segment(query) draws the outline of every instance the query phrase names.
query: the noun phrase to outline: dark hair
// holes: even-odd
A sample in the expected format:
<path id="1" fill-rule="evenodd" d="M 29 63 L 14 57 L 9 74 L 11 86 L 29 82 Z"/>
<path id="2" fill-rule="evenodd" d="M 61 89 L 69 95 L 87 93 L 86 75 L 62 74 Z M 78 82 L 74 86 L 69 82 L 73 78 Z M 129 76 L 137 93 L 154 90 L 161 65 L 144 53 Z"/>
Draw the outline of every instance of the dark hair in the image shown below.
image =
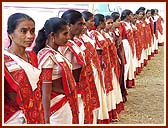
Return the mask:
<path id="1" fill-rule="evenodd" d="M 145 7 L 141 7 L 137 10 L 141 10 L 145 11 L 147 9 Z"/>
<path id="2" fill-rule="evenodd" d="M 120 15 L 119 12 L 113 12 L 111 15 L 111 16 L 113 20 L 114 23 L 118 18 L 119 20 Z"/>
<path id="3" fill-rule="evenodd" d="M 152 10 L 148 9 L 146 10 L 146 14 Z"/>
<path id="4" fill-rule="evenodd" d="M 86 22 L 89 20 L 91 20 L 89 19 L 94 16 L 93 15 L 91 12 L 87 11 L 84 11 L 81 13 Z"/>
<path id="5" fill-rule="evenodd" d="M 138 9 L 135 13 L 137 16 L 139 13 Z"/>
<path id="6" fill-rule="evenodd" d="M 37 54 L 41 49 L 45 47 L 46 44 L 45 44 L 49 34 L 52 32 L 55 33 L 57 33 L 64 29 L 67 24 L 62 18 L 55 17 L 51 17 L 53 18 L 48 19 L 45 23 L 43 28 L 40 30 L 39 30 L 35 43 L 36 41 L 36 44 L 33 49 L 36 53 Z"/>
<path id="7" fill-rule="evenodd" d="M 137 10 L 136 12 L 137 16 L 140 12 L 143 12 L 143 16 L 145 12 L 143 11 L 145 10 Z"/>
<path id="8" fill-rule="evenodd" d="M 122 11 L 121 16 L 121 20 L 123 20 L 132 13 L 132 11 L 128 9 L 126 9 Z"/>
<path id="9" fill-rule="evenodd" d="M 96 14 L 95 16 L 94 14 L 94 19 L 95 25 L 96 27 L 100 25 L 100 22 L 104 22 L 105 21 L 104 16 L 105 15 L 100 14 Z"/>
<path id="10" fill-rule="evenodd" d="M 74 24 L 82 18 L 82 14 L 78 11 L 70 9 L 70 10 L 65 11 L 62 15 L 61 18 L 62 18 L 69 24 Z"/>
<path id="11" fill-rule="evenodd" d="M 7 24 L 7 32 L 8 34 L 12 34 L 20 22 L 24 20 L 30 20 L 35 24 L 34 20 L 29 16 L 27 14 L 21 13 L 16 13 L 12 14 L 8 19 Z M 10 46 L 12 42 L 12 41 L 9 36 L 10 42 Z"/>
<path id="12" fill-rule="evenodd" d="M 160 11 L 158 9 L 154 9 L 156 10 L 154 11 L 158 13 Z"/>
<path id="13" fill-rule="evenodd" d="M 111 19 L 113 18 L 109 15 L 106 15 L 105 18 L 106 20 Z"/>
<path id="14" fill-rule="evenodd" d="M 155 9 L 151 9 L 151 15 L 154 15 L 155 13 Z"/>
<path id="15" fill-rule="evenodd" d="M 120 17 L 120 13 L 118 12 L 113 12 L 112 11 L 111 16 L 115 15 L 119 15 Z"/>

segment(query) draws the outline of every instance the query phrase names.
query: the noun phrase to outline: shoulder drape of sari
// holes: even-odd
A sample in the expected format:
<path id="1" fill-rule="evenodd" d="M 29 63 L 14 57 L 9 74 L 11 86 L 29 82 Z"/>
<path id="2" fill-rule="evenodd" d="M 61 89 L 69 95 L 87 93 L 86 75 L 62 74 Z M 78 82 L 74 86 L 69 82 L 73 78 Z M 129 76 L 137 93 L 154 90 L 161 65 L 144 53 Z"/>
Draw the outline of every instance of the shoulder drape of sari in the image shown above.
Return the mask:
<path id="1" fill-rule="evenodd" d="M 5 78 L 8 82 L 10 87 L 16 92 L 16 101 L 19 107 L 23 112 L 24 113 L 28 124 L 40 124 L 44 123 L 44 116 L 41 97 L 41 85 L 40 87 L 41 81 L 39 80 L 37 84 L 37 88 L 34 89 L 36 90 L 33 90 L 26 73 L 23 68 L 22 68 L 17 64 L 20 69 L 15 70 L 13 71 L 9 71 L 10 67 L 11 69 L 12 62 L 14 62 L 14 61 L 10 56 L 4 55 L 4 70 Z M 33 60 L 37 57 L 32 55 L 34 54 L 32 53 L 28 53 L 32 63 L 35 65 L 38 63 Z"/>
<path id="2" fill-rule="evenodd" d="M 87 49 L 86 51 L 86 48 L 82 48 L 84 49 L 85 56 L 77 56 L 80 55 L 76 53 L 72 46 L 73 45 L 71 42 L 71 46 L 69 43 L 68 45 L 69 47 L 76 57 L 76 58 L 80 57 L 83 62 L 82 69 L 80 74 L 79 85 L 78 89 L 80 90 L 82 99 L 83 99 L 84 105 L 84 112 L 85 114 L 84 119 L 84 123 L 87 124 L 91 124 L 93 121 L 93 110 L 99 107 L 100 105 L 98 96 L 95 83 L 94 80 L 94 76 L 91 65 L 91 58 L 89 53 Z M 82 42 L 78 42 L 80 41 L 76 39 L 76 41 L 74 38 L 74 43 L 80 48 L 82 46 Z M 79 61 L 77 62 L 80 63 Z M 80 59 L 76 59 L 78 60 Z"/>
<path id="3" fill-rule="evenodd" d="M 117 50 L 113 41 L 112 42 L 112 38 L 111 36 L 111 40 L 109 36 L 111 35 L 106 35 L 109 33 L 102 32 L 102 34 L 108 43 L 109 49 L 109 54 L 112 67 L 114 67 L 114 70 L 116 74 L 118 80 L 119 80 L 120 72 L 120 68 L 119 70 L 120 64 L 119 66 L 119 61 L 117 53 Z"/>
<path id="4" fill-rule="evenodd" d="M 51 49 L 45 48 L 47 49 L 43 49 L 43 52 L 42 50 L 40 55 L 39 53 L 39 65 L 40 65 L 44 62 L 43 60 L 47 57 L 51 57 L 55 63 L 56 63 L 61 67 L 62 71 L 62 78 L 63 86 L 66 97 L 66 98 L 68 101 L 70 105 L 73 117 L 72 123 L 74 124 L 78 124 L 79 122 L 79 113 L 78 104 L 77 93 L 75 79 L 74 81 L 73 75 L 71 69 L 69 64 L 68 66 L 67 60 L 57 52 Z"/>
<path id="5" fill-rule="evenodd" d="M 99 60 L 104 63 L 104 68 L 103 66 L 104 74 L 104 81 L 105 85 L 106 93 L 108 93 L 113 90 L 112 80 L 113 78 L 111 68 L 112 70 L 112 66 L 111 64 L 109 52 L 108 43 L 101 34 L 100 36 L 99 33 L 95 31 L 94 35 L 95 37 L 97 46 L 102 49 L 102 55 L 98 55 L 102 57 L 98 57 L 102 60 Z M 100 40 L 100 38 L 98 37 L 102 36 L 102 40 Z"/>

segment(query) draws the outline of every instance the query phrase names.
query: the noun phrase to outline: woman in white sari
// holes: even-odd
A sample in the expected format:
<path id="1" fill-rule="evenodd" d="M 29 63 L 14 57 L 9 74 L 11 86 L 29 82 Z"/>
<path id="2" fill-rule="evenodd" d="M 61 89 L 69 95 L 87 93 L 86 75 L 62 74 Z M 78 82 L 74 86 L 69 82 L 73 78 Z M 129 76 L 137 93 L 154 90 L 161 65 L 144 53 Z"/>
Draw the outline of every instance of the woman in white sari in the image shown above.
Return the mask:
<path id="1" fill-rule="evenodd" d="M 41 96 L 41 88 L 39 78 L 41 72 L 37 67 L 38 64 L 36 54 L 32 51 L 26 51 L 25 48 L 30 47 L 34 40 L 35 36 L 35 23 L 33 19 L 27 15 L 22 13 L 14 13 L 16 14 L 11 15 L 8 20 L 8 26 L 7 30 L 10 41 L 10 45 L 9 48 L 5 49 L 4 54 L 4 120 L 5 124 L 22 124 L 26 123 L 30 124 L 37 123 L 44 123 L 43 109 L 42 105 Z"/>

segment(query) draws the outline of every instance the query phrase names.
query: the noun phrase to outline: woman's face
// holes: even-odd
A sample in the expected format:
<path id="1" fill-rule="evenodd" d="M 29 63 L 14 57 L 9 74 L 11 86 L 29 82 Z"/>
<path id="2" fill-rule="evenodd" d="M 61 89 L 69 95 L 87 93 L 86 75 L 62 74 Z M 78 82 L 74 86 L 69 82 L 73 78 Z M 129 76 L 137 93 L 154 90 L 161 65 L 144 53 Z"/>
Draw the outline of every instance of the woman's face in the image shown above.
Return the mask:
<path id="1" fill-rule="evenodd" d="M 94 20 L 94 16 L 92 16 L 86 23 L 86 27 L 89 29 L 93 28 L 95 24 Z"/>
<path id="2" fill-rule="evenodd" d="M 134 15 L 131 21 L 133 23 L 135 23 L 137 19 L 136 15 Z"/>
<path id="3" fill-rule="evenodd" d="M 87 28 L 85 20 L 84 23 L 84 27 L 80 34 L 83 34 L 87 32 Z"/>
<path id="4" fill-rule="evenodd" d="M 118 18 L 114 23 L 113 21 L 113 26 L 114 28 L 118 28 L 120 25 L 120 18 Z"/>
<path id="5" fill-rule="evenodd" d="M 111 19 L 106 20 L 106 27 L 108 30 L 112 29 L 113 21 L 113 19 L 109 18 Z"/>
<path id="6" fill-rule="evenodd" d="M 142 19 L 144 15 L 143 16 L 143 12 L 140 12 L 138 15 L 138 19 Z"/>
<path id="7" fill-rule="evenodd" d="M 10 37 L 12 41 L 12 45 L 17 45 L 17 46 L 26 48 L 31 46 L 34 40 L 35 36 L 35 25 L 33 21 L 24 19 L 16 26 L 16 28 L 12 34 L 9 34 L 9 38 Z"/>
<path id="8" fill-rule="evenodd" d="M 68 36 L 69 28 L 67 24 L 63 29 L 63 30 L 58 32 L 55 37 L 56 37 L 55 40 L 56 45 L 60 46 L 64 46 L 67 42 L 68 40 Z"/>
<path id="9" fill-rule="evenodd" d="M 134 16 L 133 17 L 133 13 L 130 13 L 129 18 L 129 20 L 132 20 Z"/>
<path id="10" fill-rule="evenodd" d="M 144 14 L 143 17 L 144 21 L 146 18 L 146 14 Z"/>
<path id="11" fill-rule="evenodd" d="M 146 15 L 147 18 L 151 16 L 151 11 L 148 11 Z"/>
<path id="12" fill-rule="evenodd" d="M 99 24 L 101 25 L 101 29 L 105 29 L 106 25 L 105 18 L 104 21 L 103 21 Z"/>
<path id="13" fill-rule="evenodd" d="M 71 24 L 70 27 L 70 33 L 75 36 L 76 35 L 77 35 L 81 34 L 82 30 L 86 27 L 85 26 L 84 18 L 83 17 L 79 19 L 75 24 Z"/>

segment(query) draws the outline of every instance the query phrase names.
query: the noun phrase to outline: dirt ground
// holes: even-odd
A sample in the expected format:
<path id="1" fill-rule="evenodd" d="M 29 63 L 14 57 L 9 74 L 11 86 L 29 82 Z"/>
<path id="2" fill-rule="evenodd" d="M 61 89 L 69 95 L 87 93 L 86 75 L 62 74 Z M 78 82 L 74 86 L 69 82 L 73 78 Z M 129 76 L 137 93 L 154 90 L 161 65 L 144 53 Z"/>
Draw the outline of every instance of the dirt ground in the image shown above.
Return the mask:
<path id="1" fill-rule="evenodd" d="M 128 100 L 125 104 L 125 110 L 120 113 L 119 116 L 119 122 L 114 122 L 111 124 L 121 124 L 125 125 L 130 124 L 138 124 L 142 125 L 149 124 L 155 125 L 153 124 L 160 125 L 164 125 L 165 121 L 164 113 L 166 113 L 166 110 L 164 110 L 164 106 L 166 103 L 166 101 L 164 105 L 165 98 L 166 98 L 164 94 L 166 91 L 166 87 L 165 89 L 166 84 L 164 84 L 164 70 L 167 70 L 164 66 L 164 47 L 160 45 L 159 50 L 159 54 L 155 54 L 155 58 L 154 56 L 149 62 L 148 60 L 148 64 L 139 75 L 136 76 L 136 82 L 135 80 L 136 85 L 135 88 L 128 89 L 128 97 L 127 95 Z"/>

